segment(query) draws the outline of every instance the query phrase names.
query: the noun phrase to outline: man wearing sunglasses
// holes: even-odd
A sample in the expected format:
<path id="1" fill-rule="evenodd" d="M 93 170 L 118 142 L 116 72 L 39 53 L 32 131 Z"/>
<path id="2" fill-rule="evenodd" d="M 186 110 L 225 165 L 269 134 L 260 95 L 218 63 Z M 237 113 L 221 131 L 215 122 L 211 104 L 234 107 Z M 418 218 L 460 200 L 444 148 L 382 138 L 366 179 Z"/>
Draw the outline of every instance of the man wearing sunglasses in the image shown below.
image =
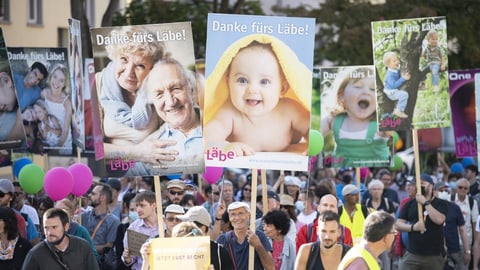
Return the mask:
<path id="1" fill-rule="evenodd" d="M 167 192 L 168 190 L 167 197 L 167 202 L 163 205 L 164 211 L 165 213 L 165 209 L 168 205 L 172 204 L 175 204 L 180 205 L 181 202 L 185 194 L 185 184 L 182 180 L 176 179 L 174 179 L 167 182 Z"/>
<path id="2" fill-rule="evenodd" d="M 415 198 L 407 202 L 400 212 L 398 219 L 396 223 L 397 230 L 408 232 L 408 240 L 407 251 L 403 257 L 400 265 L 400 269 L 410 269 L 435 270 L 443 268 L 444 258 L 444 247 L 443 226 L 446 219 L 448 208 L 447 202 L 436 197 L 434 193 L 434 183 L 432 178 L 429 174 L 421 173 L 421 179 L 416 179 L 421 181 L 421 194 L 417 193 Z M 418 204 L 422 205 L 421 209 L 422 219 L 419 221 Z"/>

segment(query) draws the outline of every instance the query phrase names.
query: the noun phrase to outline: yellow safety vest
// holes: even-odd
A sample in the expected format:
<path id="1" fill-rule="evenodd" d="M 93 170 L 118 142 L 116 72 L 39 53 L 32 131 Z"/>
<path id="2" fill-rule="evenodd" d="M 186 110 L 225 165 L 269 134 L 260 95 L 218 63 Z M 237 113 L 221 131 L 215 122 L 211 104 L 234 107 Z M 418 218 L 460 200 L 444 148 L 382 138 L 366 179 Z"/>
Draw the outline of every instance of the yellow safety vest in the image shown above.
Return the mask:
<path id="1" fill-rule="evenodd" d="M 349 250 L 342 260 L 341 261 L 338 270 L 344 270 L 353 260 L 357 258 L 361 258 L 365 261 L 367 265 L 369 270 L 381 270 L 379 265 L 375 257 L 361 245 L 357 245 Z"/>
<path id="2" fill-rule="evenodd" d="M 361 206 L 361 204 L 357 204 L 353 219 L 353 223 L 349 216 L 349 214 L 346 210 L 344 206 L 342 206 L 343 208 L 342 213 L 340 217 L 340 224 L 350 229 L 354 246 L 356 245 L 362 240 L 363 236 L 363 227 L 365 218 L 362 211 Z"/>

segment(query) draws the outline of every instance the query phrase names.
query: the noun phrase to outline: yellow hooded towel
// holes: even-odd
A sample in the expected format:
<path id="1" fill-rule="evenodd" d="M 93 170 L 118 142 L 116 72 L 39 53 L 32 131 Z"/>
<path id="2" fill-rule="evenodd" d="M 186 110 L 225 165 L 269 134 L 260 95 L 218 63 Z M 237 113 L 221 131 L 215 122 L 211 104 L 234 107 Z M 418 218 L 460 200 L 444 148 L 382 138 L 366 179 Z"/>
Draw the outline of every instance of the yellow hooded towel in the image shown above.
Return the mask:
<path id="1" fill-rule="evenodd" d="M 311 93 L 312 71 L 307 68 L 298 58 L 294 52 L 284 43 L 276 37 L 264 34 L 252 34 L 240 39 L 228 47 L 219 60 L 216 66 L 209 76 L 206 81 L 204 120 L 204 125 L 208 124 L 214 117 L 219 110 L 229 97 L 229 93 L 226 73 L 233 59 L 241 49 L 247 46 L 254 41 L 264 44 L 270 44 L 279 62 L 281 68 L 289 85 L 289 88 L 286 93 L 285 97 L 296 101 L 303 106 L 306 110 L 310 112 L 311 102 Z"/>

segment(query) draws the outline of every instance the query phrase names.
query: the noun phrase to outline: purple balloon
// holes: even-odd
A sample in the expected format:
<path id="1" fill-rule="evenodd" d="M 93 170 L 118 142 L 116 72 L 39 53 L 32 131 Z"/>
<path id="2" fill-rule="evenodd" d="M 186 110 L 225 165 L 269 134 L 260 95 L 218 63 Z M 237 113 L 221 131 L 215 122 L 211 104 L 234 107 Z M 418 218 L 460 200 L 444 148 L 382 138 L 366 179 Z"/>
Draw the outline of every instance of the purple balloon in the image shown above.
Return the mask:
<path id="1" fill-rule="evenodd" d="M 82 196 L 88 191 L 92 184 L 93 180 L 93 174 L 90 168 L 86 165 L 82 163 L 76 163 L 72 165 L 67 169 L 72 173 L 73 177 L 73 183 L 74 181 L 73 187 L 71 193 L 75 195 L 76 196 Z"/>
<path id="2" fill-rule="evenodd" d="M 223 167 L 211 167 L 207 166 L 205 169 L 205 171 L 203 174 L 203 178 L 210 184 L 216 183 L 219 180 L 223 173 Z"/>
<path id="3" fill-rule="evenodd" d="M 54 167 L 48 171 L 45 175 L 44 180 L 44 188 L 46 193 L 53 201 L 57 201 L 62 199 L 68 196 L 71 192 L 73 187 L 74 181 L 72 173 L 68 169 L 61 167 Z"/>

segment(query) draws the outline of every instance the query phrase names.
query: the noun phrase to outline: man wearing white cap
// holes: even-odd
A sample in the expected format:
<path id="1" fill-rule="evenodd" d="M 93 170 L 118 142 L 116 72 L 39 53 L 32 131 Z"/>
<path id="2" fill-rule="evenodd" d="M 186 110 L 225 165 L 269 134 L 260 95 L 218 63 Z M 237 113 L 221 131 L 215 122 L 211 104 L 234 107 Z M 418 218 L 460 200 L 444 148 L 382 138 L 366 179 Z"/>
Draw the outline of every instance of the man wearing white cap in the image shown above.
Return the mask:
<path id="1" fill-rule="evenodd" d="M 183 215 L 177 215 L 176 217 L 181 220 L 184 221 L 194 222 L 202 231 L 204 235 L 209 235 L 209 228 L 211 224 L 211 219 L 209 214 L 207 210 L 202 206 L 193 206 Z M 214 268 L 219 270 L 224 269 L 230 270 L 235 268 L 232 261 L 227 250 L 223 248 L 219 245 L 213 241 L 210 241 L 210 261 Z"/>
<path id="2" fill-rule="evenodd" d="M 184 208 L 182 206 L 175 204 L 169 204 L 171 205 L 167 206 L 164 212 L 164 219 L 166 227 L 165 232 L 165 237 L 171 237 L 171 234 L 174 226 L 181 222 L 181 220 L 177 216 L 185 214 Z"/>
<path id="3" fill-rule="evenodd" d="M 351 184 L 348 184 L 343 187 L 342 192 L 344 199 L 344 205 L 339 207 L 340 224 L 348 228 L 351 232 L 354 245 L 359 243 L 363 237 L 363 226 L 365 219 L 370 212 L 367 207 L 359 203 L 359 196 L 360 190 L 356 186 Z"/>
<path id="4" fill-rule="evenodd" d="M 249 230 L 250 206 L 244 202 L 232 202 L 227 209 L 231 225 L 233 226 L 234 230 L 219 236 L 216 243 L 223 245 L 229 252 L 231 258 L 234 263 L 234 269 L 248 269 L 249 251 L 249 246 L 251 245 L 255 248 L 254 270 L 267 269 L 274 269 L 274 263 L 271 252 L 273 251 L 266 235 L 262 232 L 257 230 L 255 233 Z"/>

